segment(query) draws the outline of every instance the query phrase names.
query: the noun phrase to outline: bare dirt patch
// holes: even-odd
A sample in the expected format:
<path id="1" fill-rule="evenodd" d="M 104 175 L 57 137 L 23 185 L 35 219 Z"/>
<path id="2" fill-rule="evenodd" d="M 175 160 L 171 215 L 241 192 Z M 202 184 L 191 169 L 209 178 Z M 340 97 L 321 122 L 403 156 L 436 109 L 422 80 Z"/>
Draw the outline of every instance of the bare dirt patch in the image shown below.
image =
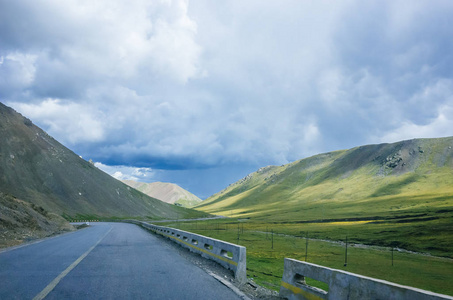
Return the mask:
<path id="1" fill-rule="evenodd" d="M 18 245 L 23 243 L 68 231 L 75 230 L 74 227 L 61 217 L 55 214 L 50 213 L 41 207 L 35 205 L 21 200 L 14 197 L 0 192 L 0 248 L 4 248 Z"/>

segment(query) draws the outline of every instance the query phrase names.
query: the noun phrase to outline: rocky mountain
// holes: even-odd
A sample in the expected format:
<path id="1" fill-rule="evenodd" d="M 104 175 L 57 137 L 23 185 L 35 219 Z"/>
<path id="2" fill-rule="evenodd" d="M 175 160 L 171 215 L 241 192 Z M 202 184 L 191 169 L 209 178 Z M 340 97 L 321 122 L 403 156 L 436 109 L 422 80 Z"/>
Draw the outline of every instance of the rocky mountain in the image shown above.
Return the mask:
<path id="1" fill-rule="evenodd" d="M 6 195 L 17 198 L 48 211 L 69 219 L 75 218 L 116 217 L 142 217 L 158 219 L 201 217 L 203 213 L 168 204 L 146 195 L 128 186 L 106 174 L 65 147 L 27 119 L 12 109 L 0 103 L 0 192 Z"/>
<path id="2" fill-rule="evenodd" d="M 131 180 L 123 180 L 124 183 L 146 194 L 151 197 L 155 198 L 167 203 L 178 205 L 184 207 L 192 207 L 202 202 L 202 200 L 193 194 L 177 185 L 172 183 L 157 182 L 147 183 L 139 182 Z"/>
<path id="3" fill-rule="evenodd" d="M 282 166 L 270 166 L 262 168 L 207 199 L 197 206 L 197 209 L 216 214 L 282 222 L 288 221 L 303 222 L 316 220 L 365 219 L 396 217 L 412 214 L 417 214 L 434 218 L 446 217 L 453 212 L 453 137 L 433 139 L 415 139 L 389 144 L 370 145 L 316 155 Z"/>

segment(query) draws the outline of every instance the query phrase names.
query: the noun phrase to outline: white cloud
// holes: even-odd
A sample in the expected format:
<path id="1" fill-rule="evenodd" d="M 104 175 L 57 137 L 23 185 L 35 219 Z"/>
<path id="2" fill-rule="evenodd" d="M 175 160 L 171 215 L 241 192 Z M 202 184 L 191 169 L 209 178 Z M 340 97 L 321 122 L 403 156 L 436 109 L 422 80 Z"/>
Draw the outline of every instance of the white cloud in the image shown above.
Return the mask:
<path id="1" fill-rule="evenodd" d="M 40 103 L 31 104 L 12 102 L 7 104 L 13 107 L 24 115 L 34 120 L 45 125 L 49 134 L 53 136 L 63 143 L 73 145 L 78 143 L 91 142 L 98 142 L 104 140 L 104 125 L 101 121 L 102 113 L 90 111 L 90 108 L 71 102 L 64 102 L 58 99 L 48 99 Z"/>
<path id="2" fill-rule="evenodd" d="M 417 125 L 412 122 L 408 121 L 403 122 L 401 126 L 393 131 L 386 134 L 380 138 L 380 142 L 384 143 L 397 142 L 402 140 L 406 140 L 416 138 L 427 138 L 444 137 L 453 136 L 453 105 L 448 107 L 442 107 L 439 112 L 438 116 L 429 123 L 425 125 Z"/>
<path id="3" fill-rule="evenodd" d="M 4 7 L 4 18 L 8 25 L 8 32 L 1 40 L 5 47 L 1 52 L 7 58 L 12 56 L 21 57 L 33 56 L 36 61 L 38 78 L 35 89 L 47 93 L 58 89 L 58 85 L 63 82 L 67 85 L 84 83 L 80 88 L 107 81 L 143 81 L 149 84 L 154 80 L 163 79 L 183 83 L 202 74 L 199 62 L 201 48 L 195 41 L 197 30 L 196 24 L 186 15 L 188 2 L 184 0 L 166 1 L 146 1 L 138 0 L 126 2 L 120 0 L 112 1 L 78 1 L 72 0 L 63 2 L 50 0 L 39 3 L 13 2 Z M 27 19 L 27 22 L 18 23 L 15 18 L 19 15 L 25 15 L 17 19 Z M 13 53 L 8 46 L 16 48 Z M 53 97 L 62 95 L 48 95 Z"/>
<path id="4" fill-rule="evenodd" d="M 94 165 L 98 168 L 115 178 L 119 180 L 132 180 L 140 182 L 149 182 L 154 181 L 155 173 L 151 168 L 140 168 L 125 166 L 111 166 L 103 164 L 97 161 Z"/>
<path id="5" fill-rule="evenodd" d="M 123 180 L 128 179 L 135 180 L 135 179 L 136 178 L 132 177 L 134 179 L 129 178 L 126 178 L 122 172 L 118 171 L 117 171 L 115 172 L 114 172 L 111 176 L 119 180 Z"/>
<path id="6" fill-rule="evenodd" d="M 166 2 L 166 7 L 171 17 L 164 19 L 159 15 L 154 24 L 154 33 L 149 40 L 150 52 L 153 59 L 153 63 L 159 72 L 164 74 L 170 71 L 174 77 L 185 83 L 189 79 L 201 74 L 201 71 L 198 64 L 198 58 L 201 53 L 201 48 L 194 40 L 197 30 L 196 23 L 187 16 L 187 12 L 188 0 L 184 1 L 172 1 Z"/>
<path id="7" fill-rule="evenodd" d="M 8 96 L 12 93 L 16 93 L 21 90 L 26 89 L 32 84 L 35 78 L 36 69 L 35 62 L 38 56 L 31 54 L 25 54 L 18 52 L 14 52 L 6 55 L 5 57 L 1 56 L 0 71 L 0 95 Z"/>
<path id="8" fill-rule="evenodd" d="M 415 112 L 410 113 L 407 118 L 400 121 L 400 125 L 391 131 L 384 134 L 379 140 L 382 142 L 393 142 L 415 138 L 428 138 L 453 136 L 453 80 L 440 79 L 434 82 L 430 85 L 424 88 L 418 93 L 413 95 L 408 102 L 407 110 L 414 110 L 415 107 L 419 115 L 424 115 L 424 118 L 414 116 Z M 437 103 L 444 103 L 440 105 L 434 105 Z"/>

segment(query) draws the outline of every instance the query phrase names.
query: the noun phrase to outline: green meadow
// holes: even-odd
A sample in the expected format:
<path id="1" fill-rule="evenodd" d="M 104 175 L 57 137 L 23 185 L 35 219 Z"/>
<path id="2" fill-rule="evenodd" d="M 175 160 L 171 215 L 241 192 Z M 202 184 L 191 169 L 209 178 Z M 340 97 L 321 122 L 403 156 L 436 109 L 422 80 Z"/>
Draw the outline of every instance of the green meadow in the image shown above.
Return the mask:
<path id="1" fill-rule="evenodd" d="M 247 220 L 221 219 L 223 220 L 169 223 L 165 225 L 238 244 L 247 247 L 247 276 L 262 286 L 275 290 L 279 289 L 283 272 L 283 261 L 285 257 L 311 262 L 324 266 L 347 271 L 444 294 L 453 295 L 453 286 L 449 283 L 453 278 L 453 259 L 446 257 L 437 257 L 419 253 L 409 252 L 397 247 L 367 246 L 359 242 L 367 238 L 359 233 L 364 226 L 369 226 L 369 239 L 379 231 L 388 231 L 392 226 L 380 224 L 372 224 L 361 222 L 353 222 L 342 224 L 337 222 L 310 224 L 282 224 L 254 222 Z M 307 282 L 311 285 L 326 289 L 327 285 L 316 281 Z M 337 240 L 323 240 L 328 237 L 337 237 Z M 346 255 L 346 234 L 348 239 L 347 256 Z M 404 235 L 404 231 L 409 229 L 403 228 L 400 234 Z M 354 237 L 360 236 L 359 241 Z"/>

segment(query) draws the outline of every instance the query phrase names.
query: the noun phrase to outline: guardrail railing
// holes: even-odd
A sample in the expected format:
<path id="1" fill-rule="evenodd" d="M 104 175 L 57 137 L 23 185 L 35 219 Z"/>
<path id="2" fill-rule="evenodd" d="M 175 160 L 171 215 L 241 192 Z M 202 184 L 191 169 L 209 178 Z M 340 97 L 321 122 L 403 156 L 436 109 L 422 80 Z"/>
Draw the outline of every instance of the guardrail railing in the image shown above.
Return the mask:
<path id="1" fill-rule="evenodd" d="M 390 299 L 417 300 L 428 300 L 453 299 L 453 297 L 397 284 L 344 271 L 325 267 L 310 263 L 287 258 L 284 259 L 284 271 L 280 291 L 280 296 L 290 299 L 333 299 L 337 300 L 348 299 Z M 306 284 L 305 277 L 326 283 L 328 286 L 328 292 Z"/>
<path id="2" fill-rule="evenodd" d="M 132 220 L 127 220 L 127 222 L 133 223 L 141 226 L 170 239 L 193 252 L 197 253 L 206 258 L 217 262 L 224 267 L 233 271 L 235 275 L 236 280 L 241 283 L 245 283 L 247 279 L 246 274 L 246 248 L 242 246 L 237 245 L 208 237 L 181 230 L 168 227 L 154 225 L 144 222 Z"/>

